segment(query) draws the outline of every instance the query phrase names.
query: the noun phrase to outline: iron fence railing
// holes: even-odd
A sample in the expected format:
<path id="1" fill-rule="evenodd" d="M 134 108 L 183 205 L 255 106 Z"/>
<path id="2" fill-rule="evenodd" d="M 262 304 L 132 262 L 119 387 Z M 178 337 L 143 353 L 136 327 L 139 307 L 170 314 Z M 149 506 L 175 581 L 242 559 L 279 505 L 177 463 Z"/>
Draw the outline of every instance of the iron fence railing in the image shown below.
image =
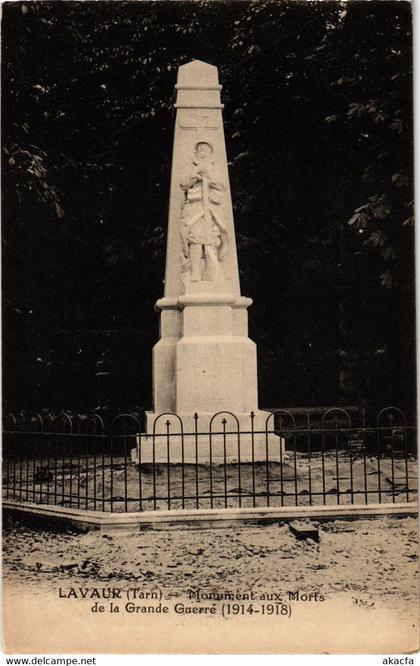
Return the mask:
<path id="1" fill-rule="evenodd" d="M 230 412 L 217 413 L 202 432 L 200 416 L 195 415 L 192 428 L 186 428 L 178 415 L 162 414 L 154 422 L 152 435 L 145 435 L 141 420 L 137 414 L 121 414 L 106 425 L 99 415 L 7 415 L 3 435 L 3 498 L 101 511 L 120 512 L 171 509 L 325 505 L 364 503 L 389 503 L 414 501 L 417 494 L 416 427 L 407 425 L 404 413 L 393 406 L 382 410 L 372 422 L 368 422 L 363 411 L 351 417 L 347 411 L 340 408 L 329 409 L 319 415 L 309 414 L 296 418 L 289 410 L 277 410 L 268 417 L 264 428 L 255 429 L 255 416 L 252 412 L 246 424 Z"/>

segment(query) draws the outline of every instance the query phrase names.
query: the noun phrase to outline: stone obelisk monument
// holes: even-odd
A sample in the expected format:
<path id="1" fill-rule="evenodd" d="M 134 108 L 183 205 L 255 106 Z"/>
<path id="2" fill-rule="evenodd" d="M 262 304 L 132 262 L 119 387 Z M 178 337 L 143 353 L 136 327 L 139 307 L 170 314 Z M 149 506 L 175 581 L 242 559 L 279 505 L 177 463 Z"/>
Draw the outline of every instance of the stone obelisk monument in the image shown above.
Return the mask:
<path id="1" fill-rule="evenodd" d="M 196 60 L 178 68 L 176 113 L 171 180 L 164 297 L 158 300 L 155 307 L 160 313 L 160 339 L 153 349 L 153 386 L 154 412 L 147 412 L 146 435 L 164 435 L 166 418 L 155 419 L 162 413 L 172 413 L 180 416 L 184 433 L 208 432 L 212 415 L 221 411 L 234 413 L 241 430 L 251 431 L 250 413 L 254 411 L 253 430 L 264 430 L 268 413 L 258 410 L 256 345 L 248 337 L 247 309 L 253 301 L 241 295 L 240 289 L 233 214 L 223 127 L 222 108 L 217 67 Z M 267 438 L 255 436 L 252 443 L 255 459 L 259 458 L 257 449 L 266 450 Z M 250 459 L 250 437 L 241 436 L 241 459 Z M 213 460 L 218 457 L 216 438 L 213 443 Z M 275 442 L 277 456 L 280 439 L 271 437 Z M 230 451 L 229 458 L 237 455 Z M 185 451 L 186 459 L 192 456 Z M 200 419 L 193 419 L 196 412 Z"/>

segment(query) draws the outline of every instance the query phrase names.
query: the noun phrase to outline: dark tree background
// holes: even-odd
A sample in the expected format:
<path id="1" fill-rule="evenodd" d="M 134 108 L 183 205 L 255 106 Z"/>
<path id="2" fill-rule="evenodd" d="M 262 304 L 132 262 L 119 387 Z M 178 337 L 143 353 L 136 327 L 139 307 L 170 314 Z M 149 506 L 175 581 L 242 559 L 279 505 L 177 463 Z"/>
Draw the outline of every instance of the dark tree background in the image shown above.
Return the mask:
<path id="1" fill-rule="evenodd" d="M 223 89 L 224 115 L 243 294 L 255 299 L 250 312 L 250 335 L 258 344 L 261 406 L 352 404 L 413 406 L 415 385 L 414 281 L 412 163 L 412 55 L 410 3 L 403 2 L 197 2 L 16 2 L 3 4 L 2 46 L 3 124 L 3 372 L 5 408 L 91 410 L 108 397 L 114 409 L 146 408 L 151 402 L 151 350 L 158 337 L 158 318 L 152 307 L 162 293 L 174 113 L 172 106 L 177 67 L 195 58 L 217 65 Z M 102 380 L 104 396 L 97 395 Z"/>

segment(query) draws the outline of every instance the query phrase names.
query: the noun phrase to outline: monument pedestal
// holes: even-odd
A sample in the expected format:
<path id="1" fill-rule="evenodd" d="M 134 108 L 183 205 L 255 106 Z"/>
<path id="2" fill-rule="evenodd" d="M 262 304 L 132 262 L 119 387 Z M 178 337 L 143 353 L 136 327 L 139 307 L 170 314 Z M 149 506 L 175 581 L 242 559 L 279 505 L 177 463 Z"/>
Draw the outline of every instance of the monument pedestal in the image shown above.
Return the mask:
<path id="1" fill-rule="evenodd" d="M 154 349 L 154 402 L 156 415 L 164 411 L 171 411 L 181 414 L 208 413 L 213 414 L 221 410 L 237 413 L 249 413 L 257 410 L 257 371 L 256 346 L 248 337 L 246 308 L 252 303 L 251 299 L 241 297 L 231 293 L 217 293 L 212 282 L 199 282 L 186 285 L 186 293 L 179 296 L 175 303 L 162 299 L 157 302 L 156 309 L 162 309 L 161 339 Z M 147 417 L 147 433 L 151 430 L 152 415 Z"/>
<path id="2" fill-rule="evenodd" d="M 252 299 L 214 291 L 214 285 L 210 282 L 188 283 L 185 293 L 174 302 L 163 299 L 157 302 L 157 308 L 162 308 L 162 316 L 167 326 L 162 327 L 161 339 L 154 349 L 154 384 L 155 412 L 146 412 L 146 433 L 138 443 L 142 450 L 138 458 L 143 462 L 199 463 L 243 462 L 274 460 L 278 462 L 284 451 L 284 441 L 273 433 L 274 423 L 270 413 L 258 410 L 256 345 L 248 338 L 247 311 Z M 170 389 L 165 385 L 171 367 Z"/>

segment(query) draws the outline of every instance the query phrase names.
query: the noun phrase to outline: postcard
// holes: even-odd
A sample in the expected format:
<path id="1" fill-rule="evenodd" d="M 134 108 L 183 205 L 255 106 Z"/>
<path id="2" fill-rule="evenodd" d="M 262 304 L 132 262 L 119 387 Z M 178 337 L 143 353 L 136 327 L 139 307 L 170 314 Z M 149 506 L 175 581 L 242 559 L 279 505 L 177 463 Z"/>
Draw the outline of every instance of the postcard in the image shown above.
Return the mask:
<path id="1" fill-rule="evenodd" d="M 2 30 L 3 290 L 3 645 L 6 654 L 80 654 L 87 664 L 91 654 L 409 654 L 417 651 L 419 626 L 413 133 L 412 5 L 408 2 L 169 1 L 25 2 L 3 2 Z"/>

